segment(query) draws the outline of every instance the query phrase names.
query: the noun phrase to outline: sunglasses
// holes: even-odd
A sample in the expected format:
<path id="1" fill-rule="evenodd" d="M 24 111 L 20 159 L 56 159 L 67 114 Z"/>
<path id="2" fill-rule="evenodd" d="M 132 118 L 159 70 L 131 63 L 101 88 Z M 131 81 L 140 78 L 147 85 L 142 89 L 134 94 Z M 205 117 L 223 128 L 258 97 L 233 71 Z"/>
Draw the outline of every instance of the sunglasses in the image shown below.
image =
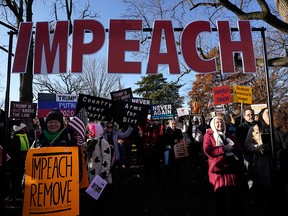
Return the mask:
<path id="1" fill-rule="evenodd" d="M 113 126 L 106 126 L 106 128 L 113 128 Z"/>

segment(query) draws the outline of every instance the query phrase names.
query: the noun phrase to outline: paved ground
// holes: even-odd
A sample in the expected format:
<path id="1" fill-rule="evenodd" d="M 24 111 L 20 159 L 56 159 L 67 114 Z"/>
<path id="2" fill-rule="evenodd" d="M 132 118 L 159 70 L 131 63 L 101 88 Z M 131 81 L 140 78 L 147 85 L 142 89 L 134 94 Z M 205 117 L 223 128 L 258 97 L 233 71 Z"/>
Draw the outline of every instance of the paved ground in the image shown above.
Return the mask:
<path id="1" fill-rule="evenodd" d="M 143 174 L 143 169 L 138 167 L 133 167 L 129 169 L 117 170 L 117 173 L 114 178 L 114 185 L 108 195 L 107 202 L 106 215 L 111 216 L 115 215 L 120 216 L 201 216 L 215 216 L 214 209 L 214 203 L 212 189 L 208 183 L 207 174 L 207 167 L 203 166 L 199 168 L 194 167 L 191 159 L 187 159 L 186 163 L 182 168 L 180 174 L 180 178 L 177 184 L 164 178 L 160 182 L 153 179 L 150 181 L 144 181 Z M 18 201 L 15 203 L 6 202 L 6 208 L 4 213 L 0 215 L 9 215 L 18 216 L 22 215 L 22 201 Z M 262 207 L 254 205 L 247 200 L 244 207 L 245 216 L 264 214 Z M 92 215 L 99 215 L 103 216 L 106 214 L 99 214 L 97 211 L 93 210 L 93 206 L 85 201 L 81 203 L 81 216 Z"/>

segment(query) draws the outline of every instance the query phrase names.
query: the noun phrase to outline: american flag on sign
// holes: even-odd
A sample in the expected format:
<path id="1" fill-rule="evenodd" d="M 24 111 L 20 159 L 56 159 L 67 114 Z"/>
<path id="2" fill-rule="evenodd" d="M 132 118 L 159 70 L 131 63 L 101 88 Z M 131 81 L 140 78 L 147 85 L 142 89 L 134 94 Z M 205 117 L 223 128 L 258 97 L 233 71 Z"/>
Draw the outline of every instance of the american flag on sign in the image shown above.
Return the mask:
<path id="1" fill-rule="evenodd" d="M 39 101 L 54 102 L 56 101 L 56 94 L 50 93 L 38 93 L 38 99 Z"/>
<path id="2" fill-rule="evenodd" d="M 84 141 L 85 142 L 86 126 L 88 122 L 87 117 L 87 111 L 83 108 L 77 113 L 77 115 L 73 117 L 73 118 L 68 124 L 68 126 L 72 128 L 77 134 L 76 139 L 77 137 L 77 144 L 79 145 L 83 145 Z"/>

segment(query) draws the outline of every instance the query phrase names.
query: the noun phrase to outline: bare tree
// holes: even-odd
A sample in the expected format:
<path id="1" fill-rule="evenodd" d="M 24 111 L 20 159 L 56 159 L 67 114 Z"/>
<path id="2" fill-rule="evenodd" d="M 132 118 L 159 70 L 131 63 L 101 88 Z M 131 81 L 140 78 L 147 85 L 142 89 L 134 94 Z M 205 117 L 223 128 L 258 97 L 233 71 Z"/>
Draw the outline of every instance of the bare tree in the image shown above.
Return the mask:
<path id="1" fill-rule="evenodd" d="M 288 53 L 287 43 L 288 39 L 288 25 L 285 17 L 288 13 L 282 12 L 287 10 L 287 0 L 275 0 L 276 5 L 271 1 L 259 0 L 255 1 L 251 0 L 232 1 L 232 0 L 183 0 L 176 1 L 154 0 L 143 1 L 139 0 L 123 0 L 127 7 L 124 17 L 138 19 L 142 19 L 144 27 L 152 27 L 154 19 L 168 19 L 172 20 L 174 27 L 184 27 L 193 20 L 208 19 L 213 27 L 216 27 L 216 20 L 229 20 L 231 26 L 235 25 L 237 20 L 250 20 L 252 27 L 262 27 L 266 28 L 266 39 L 268 59 L 268 65 L 271 69 L 270 74 L 271 93 L 274 101 L 274 106 L 287 100 L 288 95 L 285 85 L 287 79 Z M 240 79 L 233 77 L 230 84 L 251 84 L 251 80 L 258 94 L 252 101 L 262 102 L 266 102 L 267 98 L 265 87 L 265 74 L 263 70 L 264 63 L 263 58 L 262 40 L 260 34 L 256 32 L 252 34 L 255 40 L 254 44 L 256 52 L 256 61 L 258 73 L 253 77 L 242 74 L 242 61 L 239 55 L 235 55 L 235 65 L 239 74 L 237 75 Z M 201 34 L 198 38 L 197 42 L 199 54 L 202 58 L 207 59 L 218 56 L 216 55 L 211 56 L 211 52 L 217 45 L 212 40 L 207 38 Z M 187 82 L 186 74 L 193 75 L 193 71 L 187 67 L 180 55 L 181 69 L 181 74 L 178 78 L 178 80 L 185 78 Z M 142 45 L 149 47 L 150 39 L 149 34 L 143 32 L 142 37 Z M 191 98 L 200 88 L 202 80 L 196 80 L 197 85 L 193 86 L 190 96 Z M 222 75 L 223 80 L 227 80 L 226 84 L 229 84 L 229 76 Z M 215 79 L 210 84 L 208 79 L 208 86 L 213 86 Z M 175 37 L 180 36 L 176 31 Z M 218 71 L 221 72 L 221 67 L 218 67 Z M 237 33 L 231 33 L 233 37 Z M 175 43 L 180 44 L 179 40 Z M 181 53 L 180 47 L 178 52 Z"/>
<path id="2" fill-rule="evenodd" d="M 5 102 L 6 101 L 2 100 L 0 102 L 0 108 L 4 108 Z"/>
<path id="3" fill-rule="evenodd" d="M 83 92 L 84 93 L 95 96 L 105 98 L 110 98 L 110 92 L 118 90 L 120 88 L 124 88 L 121 84 L 119 85 L 122 76 L 118 74 L 108 74 L 107 71 L 107 60 L 104 58 L 87 58 L 85 59 L 84 60 L 84 66 L 82 76 L 81 74 L 82 79 L 85 84 L 86 88 Z"/>
<path id="4" fill-rule="evenodd" d="M 34 97 L 37 98 L 37 93 L 41 92 L 45 92 L 59 94 L 77 94 L 83 91 L 87 88 L 83 84 L 83 80 L 80 74 L 73 74 L 69 72 L 65 74 L 55 75 L 41 75 L 35 76 L 33 81 L 34 87 L 33 89 Z"/>
<path id="5" fill-rule="evenodd" d="M 274 0 L 276 5 L 277 10 L 278 10 L 280 15 L 287 24 L 288 22 L 288 1 L 286 0 Z"/>
<path id="6" fill-rule="evenodd" d="M 6 21 L 2 23 L 14 29 L 18 29 L 20 22 L 29 22 L 33 21 L 33 8 L 35 1 L 33 0 L 2 0 L 0 3 L 0 14 L 1 20 Z M 93 17 L 97 17 L 96 13 L 92 11 L 88 0 L 83 1 L 71 0 L 55 0 L 51 2 L 49 1 L 43 1 L 43 4 L 46 4 L 49 12 L 49 7 L 51 10 L 51 17 L 53 16 L 55 17 L 51 19 L 59 20 L 59 14 L 66 14 L 67 18 L 70 22 L 70 32 L 72 28 L 73 11 L 80 11 L 79 16 L 80 18 Z M 27 72 L 20 74 L 20 86 L 19 93 L 20 91 L 20 96 L 19 100 L 25 102 L 32 102 L 33 96 L 33 47 L 33 43 L 31 43 L 31 47 L 28 59 Z"/>
<path id="7" fill-rule="evenodd" d="M 273 40 L 275 45 L 284 47 L 286 51 L 288 46 L 284 43 L 288 38 L 288 23 L 282 20 L 277 9 L 281 11 L 285 11 L 287 4 L 285 0 L 281 1 L 280 0 L 276 10 L 276 5 L 272 3 L 267 4 L 270 1 L 260 0 L 256 1 L 248 0 L 237 1 L 221 0 L 200 1 L 190 0 L 178 1 L 150 0 L 144 2 L 140 0 L 122 0 L 126 5 L 126 11 L 123 16 L 127 18 L 142 19 L 144 27 L 151 27 L 155 19 L 171 19 L 176 27 L 183 27 L 194 19 L 197 20 L 201 17 L 209 20 L 214 27 L 216 27 L 216 20 L 227 19 L 234 24 L 238 20 L 251 20 L 253 26 L 257 26 L 257 22 L 263 24 L 267 29 L 268 34 L 276 33 L 282 36 L 282 40 L 276 40 L 268 36 L 266 40 Z M 276 67 L 288 67 L 288 58 L 286 53 L 275 50 L 268 59 L 268 65 Z M 205 44 L 201 44 L 201 49 L 210 53 L 211 45 L 208 49 L 202 46 L 210 42 L 204 38 Z M 257 58 L 257 66 L 264 66 L 263 58 Z M 149 36 L 142 36 L 144 42 L 149 43 Z M 236 60 L 237 65 L 241 65 L 241 59 Z"/>
<path id="8" fill-rule="evenodd" d="M 123 86 L 119 85 L 122 76 L 118 74 L 107 74 L 107 60 L 104 58 L 89 57 L 84 59 L 83 68 L 83 73 L 77 74 L 71 73 L 56 75 L 39 75 L 34 77 L 34 94 L 37 99 L 37 93 L 42 92 L 46 92 L 58 94 L 74 94 L 78 95 L 80 93 L 91 95 L 104 98 L 110 98 L 110 92 L 118 90 L 118 88 L 123 88 Z"/>

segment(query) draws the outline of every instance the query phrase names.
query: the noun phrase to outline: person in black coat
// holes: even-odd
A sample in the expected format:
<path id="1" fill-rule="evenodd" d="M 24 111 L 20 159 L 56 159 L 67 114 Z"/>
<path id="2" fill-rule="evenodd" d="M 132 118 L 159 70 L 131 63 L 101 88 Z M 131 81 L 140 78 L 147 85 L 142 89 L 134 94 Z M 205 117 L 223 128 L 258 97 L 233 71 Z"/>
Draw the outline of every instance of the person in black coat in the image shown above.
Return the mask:
<path id="1" fill-rule="evenodd" d="M 59 109 L 54 109 L 48 113 L 45 119 L 44 126 L 44 127 L 41 133 L 37 139 L 33 142 L 32 147 L 33 148 L 47 147 L 60 146 L 65 146 L 69 147 L 71 146 L 75 146 L 79 147 L 77 144 L 77 140 L 76 140 L 74 131 L 69 127 L 64 127 L 64 122 L 63 115 Z M 82 155 L 80 147 L 79 149 L 79 178 L 81 181 L 82 177 L 82 165 L 81 161 Z"/>
<path id="2" fill-rule="evenodd" d="M 256 123 L 254 119 L 254 110 L 250 108 L 247 108 L 243 110 L 243 118 L 244 122 L 237 127 L 236 134 L 237 141 L 238 141 L 243 147 L 250 127 L 254 126 Z M 252 154 L 250 152 L 246 151 L 244 153 L 244 162 L 247 167 L 248 167 L 249 163 L 251 163 L 252 158 Z"/>
<path id="3" fill-rule="evenodd" d="M 22 123 L 18 124 L 20 125 L 15 125 L 13 126 L 13 130 L 11 134 L 11 138 L 10 143 L 8 147 L 8 152 L 11 157 L 10 163 L 11 183 L 12 199 L 21 198 L 23 198 L 22 187 L 22 181 L 25 170 L 25 166 L 27 151 L 29 150 L 30 146 L 30 141 L 27 134 L 28 130 L 26 124 Z"/>
<path id="4" fill-rule="evenodd" d="M 180 168 L 184 158 L 175 158 L 174 149 L 175 144 L 177 144 L 180 140 L 184 139 L 183 134 L 181 129 L 177 128 L 176 129 L 176 125 L 175 120 L 169 120 L 164 136 L 164 142 L 166 150 L 168 149 L 169 151 L 168 166 L 167 164 L 165 176 L 169 180 L 171 177 L 171 173 L 174 177 L 174 183 L 177 183 L 179 175 Z"/>
<path id="5" fill-rule="evenodd" d="M 207 156 L 204 154 L 203 147 L 203 141 L 204 135 L 206 131 L 204 124 L 205 121 L 199 116 L 190 116 L 189 123 L 187 130 L 187 134 L 191 142 L 189 144 L 189 152 L 194 162 L 195 166 L 199 168 L 204 165 L 206 160 L 207 160 Z"/>

